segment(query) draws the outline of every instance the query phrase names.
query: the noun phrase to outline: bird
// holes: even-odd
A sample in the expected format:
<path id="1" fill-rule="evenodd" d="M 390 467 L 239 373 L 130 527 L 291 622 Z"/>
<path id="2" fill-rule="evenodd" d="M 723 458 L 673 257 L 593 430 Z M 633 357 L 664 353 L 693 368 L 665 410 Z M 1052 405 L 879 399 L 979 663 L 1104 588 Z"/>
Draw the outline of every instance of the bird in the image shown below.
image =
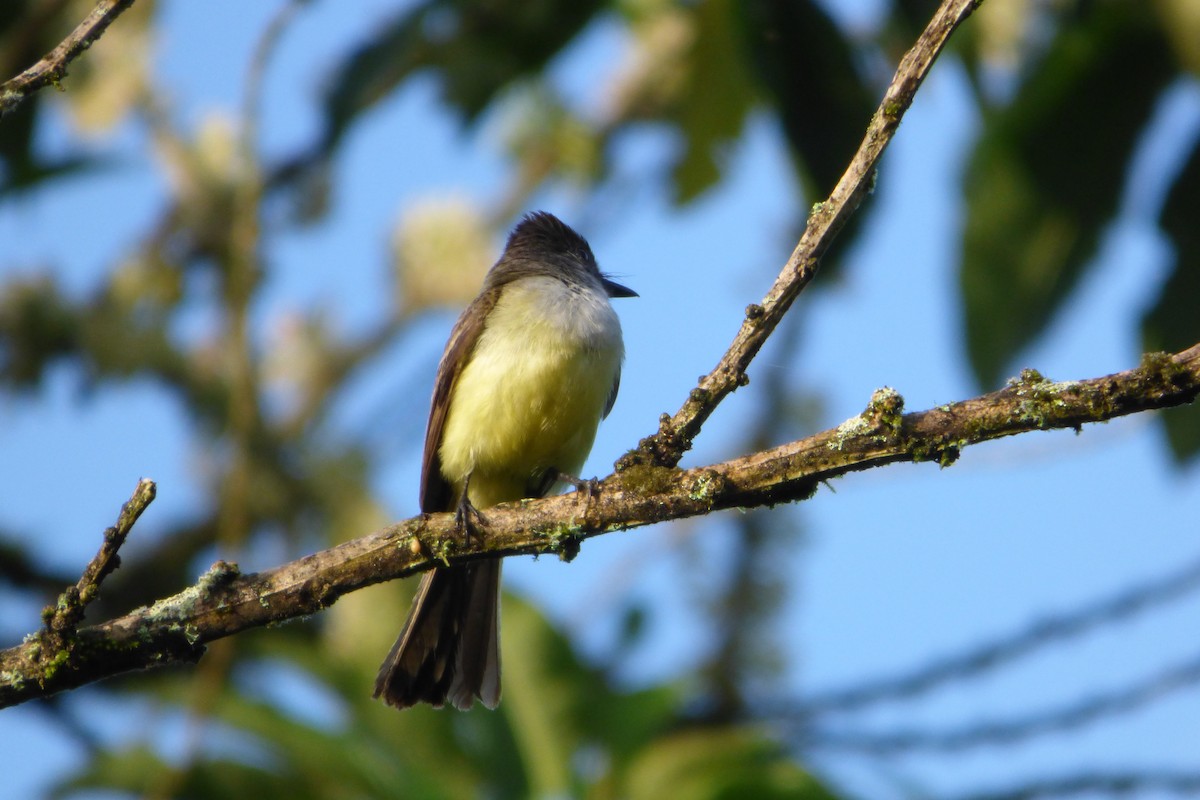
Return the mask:
<path id="1" fill-rule="evenodd" d="M 469 537 L 484 509 L 502 502 L 545 496 L 558 486 L 575 483 L 594 441 L 599 422 L 610 414 L 618 392 L 625 350 L 620 323 L 609 299 L 638 296 L 602 272 L 585 238 L 549 212 L 539 211 L 525 215 L 510 233 L 502 254 L 486 275 L 479 294 L 460 315 L 451 332 L 436 372 L 423 454 L 419 504 L 423 513 L 455 511 L 460 531 Z M 378 673 L 373 696 L 399 709 L 422 703 L 468 710 L 477 700 L 494 709 L 500 702 L 499 599 L 501 560 L 486 559 L 430 570 L 423 575 L 404 626 Z"/>

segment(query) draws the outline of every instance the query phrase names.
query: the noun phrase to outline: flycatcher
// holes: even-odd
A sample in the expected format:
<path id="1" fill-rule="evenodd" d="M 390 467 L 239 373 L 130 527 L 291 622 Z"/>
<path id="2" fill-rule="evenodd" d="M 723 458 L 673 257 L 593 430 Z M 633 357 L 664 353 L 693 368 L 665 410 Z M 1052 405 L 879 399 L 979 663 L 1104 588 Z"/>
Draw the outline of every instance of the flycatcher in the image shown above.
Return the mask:
<path id="1" fill-rule="evenodd" d="M 480 293 L 457 320 L 437 369 L 424 450 L 420 496 L 422 512 L 458 511 L 461 524 L 469 528 L 471 513 L 502 502 L 546 496 L 564 476 L 577 476 L 591 448 L 599 422 L 610 412 L 617 394 L 624 350 L 620 324 L 608 298 L 637 296 L 601 273 L 587 240 L 551 214 L 538 212 L 526 216 L 510 234 L 503 254 L 487 275 Z M 378 673 L 374 695 L 401 709 L 422 702 L 468 710 L 477 698 L 493 709 L 501 699 L 498 615 L 501 560 L 495 559 L 428 571 L 421 580 L 404 628 Z"/>

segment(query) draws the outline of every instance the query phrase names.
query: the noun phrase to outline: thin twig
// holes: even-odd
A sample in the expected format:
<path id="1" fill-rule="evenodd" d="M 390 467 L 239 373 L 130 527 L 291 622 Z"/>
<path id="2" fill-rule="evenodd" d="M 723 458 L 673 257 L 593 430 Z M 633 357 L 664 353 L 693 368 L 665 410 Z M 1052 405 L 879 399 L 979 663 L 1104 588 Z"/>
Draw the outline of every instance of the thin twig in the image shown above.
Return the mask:
<path id="1" fill-rule="evenodd" d="M 98 594 L 100 585 L 107 576 L 120 565 L 118 551 L 125 541 L 134 524 L 156 495 L 156 485 L 152 480 L 140 479 L 129 501 L 123 505 L 115 525 L 105 530 L 101 547 L 86 567 L 77 583 L 61 594 L 56 605 L 48 607 L 44 613 L 47 630 L 57 635 L 72 632 L 84 616 L 86 608 Z"/>
<path id="2" fill-rule="evenodd" d="M 718 404 L 735 389 L 748 383 L 746 369 L 801 291 L 815 277 L 820 261 L 841 229 L 873 187 L 876 166 L 897 129 L 916 92 L 954 30 L 972 13 L 982 0 L 945 0 L 911 50 L 904 56 L 869 125 L 865 137 L 847 169 L 827 200 L 814 206 L 804 234 L 761 304 L 749 305 L 739 333 L 714 369 L 703 378 L 674 417 L 662 418 L 658 432 L 642 440 L 637 450 L 627 454 L 618 463 L 618 470 L 638 464 L 675 466 Z"/>
<path id="3" fill-rule="evenodd" d="M 488 509 L 483 534 L 464 544 L 452 513 L 417 516 L 369 535 L 258 574 L 241 575 L 236 566 L 219 561 L 194 587 L 125 616 L 78 632 L 69 649 L 56 650 L 38 638 L 0 652 L 0 708 L 121 673 L 175 661 L 195 661 L 203 654 L 204 644 L 249 629 L 314 613 L 355 589 L 451 563 L 521 554 L 552 554 L 572 558 L 585 538 L 726 509 L 768 506 L 810 497 L 823 480 L 896 462 L 933 462 L 947 467 L 966 446 L 1035 430 L 1072 429 L 1138 412 L 1190 403 L 1200 396 L 1200 344 L 1175 355 L 1148 354 L 1137 369 L 1085 381 L 1053 383 L 1030 371 L 998 392 L 916 413 L 902 414 L 903 399 L 892 390 L 877 391 L 866 411 L 841 425 L 802 440 L 712 466 L 686 470 L 641 466 L 612 475 L 599 484 L 586 523 L 577 520 L 578 499 L 570 495 L 498 505 Z"/>
<path id="4" fill-rule="evenodd" d="M 116 18 L 133 4 L 134 0 L 101 0 L 82 22 L 53 50 L 19 75 L 0 85 L 0 118 L 12 111 L 32 94 L 50 84 L 57 85 L 66 77 L 68 64 L 90 47 Z"/>

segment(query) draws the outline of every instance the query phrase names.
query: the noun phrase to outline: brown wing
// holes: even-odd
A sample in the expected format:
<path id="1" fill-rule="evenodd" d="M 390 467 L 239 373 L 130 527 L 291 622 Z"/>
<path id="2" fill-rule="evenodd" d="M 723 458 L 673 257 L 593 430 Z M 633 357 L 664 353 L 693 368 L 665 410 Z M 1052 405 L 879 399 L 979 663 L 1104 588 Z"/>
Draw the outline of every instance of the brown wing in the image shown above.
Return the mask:
<path id="1" fill-rule="evenodd" d="M 420 492 L 420 504 L 422 512 L 429 513 L 452 510 L 459 499 L 453 496 L 453 489 L 442 474 L 439 452 L 442 436 L 453 388 L 484 327 L 483 322 L 499 297 L 499 286 L 478 296 L 462 314 L 453 328 L 437 370 L 425 441 Z"/>
<path id="2" fill-rule="evenodd" d="M 602 414 L 602 419 L 606 419 L 613 407 L 617 398 L 620 386 L 621 369 L 619 364 L 614 378 L 613 383 L 608 394 Z"/>

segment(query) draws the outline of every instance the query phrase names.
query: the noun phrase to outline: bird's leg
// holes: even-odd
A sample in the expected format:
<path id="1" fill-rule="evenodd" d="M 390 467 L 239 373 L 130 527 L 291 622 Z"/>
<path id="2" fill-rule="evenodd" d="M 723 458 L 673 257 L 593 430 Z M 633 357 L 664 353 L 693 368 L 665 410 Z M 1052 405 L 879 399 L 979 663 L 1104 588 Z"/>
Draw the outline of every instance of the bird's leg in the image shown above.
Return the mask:
<path id="1" fill-rule="evenodd" d="M 589 502 L 598 493 L 599 482 L 596 478 L 582 479 L 557 470 L 555 477 L 557 481 L 571 485 L 578 491 L 585 493 Z"/>
<path id="2" fill-rule="evenodd" d="M 556 477 L 557 481 L 568 484 L 574 487 L 577 493 L 582 493 L 584 501 L 584 509 L 583 520 L 586 522 L 592 501 L 598 492 L 599 482 L 596 478 L 582 479 L 556 470 Z"/>
<path id="3" fill-rule="evenodd" d="M 463 487 L 455 511 L 455 523 L 464 540 L 464 545 L 470 545 L 471 536 L 480 534 L 480 526 L 487 523 L 484 516 L 471 502 L 469 498 L 469 491 L 470 473 L 464 480 Z"/>

